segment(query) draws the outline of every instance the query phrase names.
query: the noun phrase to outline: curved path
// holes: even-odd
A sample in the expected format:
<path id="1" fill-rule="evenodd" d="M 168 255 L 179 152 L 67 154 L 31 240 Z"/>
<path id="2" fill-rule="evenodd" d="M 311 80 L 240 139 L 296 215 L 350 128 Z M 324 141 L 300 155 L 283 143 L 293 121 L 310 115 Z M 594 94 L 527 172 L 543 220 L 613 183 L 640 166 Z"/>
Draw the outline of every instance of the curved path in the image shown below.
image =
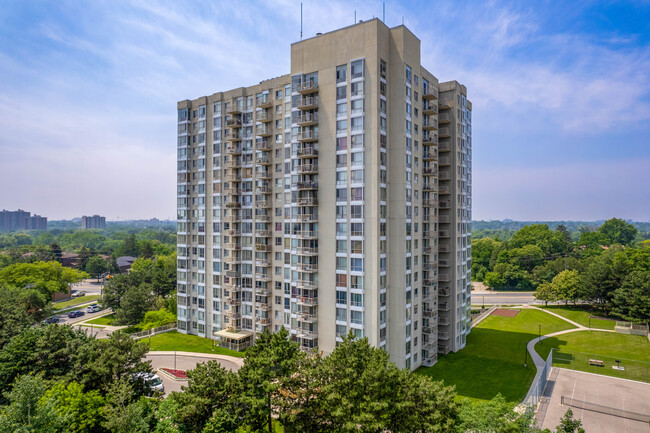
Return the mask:
<path id="1" fill-rule="evenodd" d="M 144 359 L 151 361 L 154 372 L 160 368 L 174 368 L 182 370 L 190 370 L 195 368 L 197 364 L 206 362 L 211 360 L 215 360 L 219 362 L 221 366 L 231 371 L 236 371 L 243 366 L 243 358 L 234 357 L 225 355 L 210 354 L 176 351 L 149 351 Z M 181 387 L 187 383 L 186 381 L 176 381 L 164 375 L 160 375 L 165 387 L 165 393 L 168 394 L 175 391 L 181 391 Z"/>
<path id="2" fill-rule="evenodd" d="M 556 332 L 536 337 L 527 343 L 527 349 L 536 367 L 536 374 L 526 395 L 523 401 L 526 402 L 534 390 L 534 384 L 536 384 L 540 376 L 545 365 L 545 361 L 534 349 L 535 345 L 540 341 L 544 339 L 564 334 L 575 332 L 591 330 L 602 332 L 615 332 L 610 330 L 594 329 L 595 328 L 590 329 L 578 323 L 551 311 L 548 310 L 530 306 L 524 306 L 521 308 L 526 308 L 538 310 L 557 317 L 575 326 L 575 328 Z"/>

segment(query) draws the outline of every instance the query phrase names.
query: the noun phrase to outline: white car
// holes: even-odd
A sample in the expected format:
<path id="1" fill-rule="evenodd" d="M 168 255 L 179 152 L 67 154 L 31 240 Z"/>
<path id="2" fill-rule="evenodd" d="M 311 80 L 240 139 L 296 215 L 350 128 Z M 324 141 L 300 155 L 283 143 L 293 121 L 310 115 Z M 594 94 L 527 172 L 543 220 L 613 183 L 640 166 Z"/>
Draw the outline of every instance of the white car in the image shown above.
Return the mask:
<path id="1" fill-rule="evenodd" d="M 157 374 L 153 373 L 137 373 L 132 376 L 132 379 L 136 381 L 143 381 L 146 386 L 147 386 L 153 395 L 155 392 L 164 393 L 164 385 L 161 379 Z"/>
<path id="2" fill-rule="evenodd" d="M 96 312 L 101 311 L 102 307 L 98 304 L 89 304 L 91 305 L 87 306 L 86 311 L 88 313 L 92 313 Z"/>

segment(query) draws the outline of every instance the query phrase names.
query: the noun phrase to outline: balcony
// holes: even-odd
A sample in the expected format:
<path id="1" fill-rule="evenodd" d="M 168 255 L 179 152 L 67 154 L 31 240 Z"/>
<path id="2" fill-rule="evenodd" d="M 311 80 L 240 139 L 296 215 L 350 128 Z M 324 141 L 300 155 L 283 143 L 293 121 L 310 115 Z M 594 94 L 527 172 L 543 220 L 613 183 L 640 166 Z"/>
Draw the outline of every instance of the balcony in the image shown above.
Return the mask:
<path id="1" fill-rule="evenodd" d="M 313 247 L 297 247 L 296 252 L 298 255 L 305 256 L 317 256 L 318 254 L 318 249 Z"/>
<path id="2" fill-rule="evenodd" d="M 422 129 L 426 131 L 432 131 L 438 129 L 438 121 L 434 119 L 430 118 L 426 119 L 425 117 L 426 122 L 423 122 Z"/>
<path id="3" fill-rule="evenodd" d="M 439 332 L 438 334 L 438 338 L 441 340 L 448 340 L 449 338 L 449 333 L 447 332 Z"/>
<path id="4" fill-rule="evenodd" d="M 272 163 L 272 161 L 270 157 L 261 156 L 256 158 L 256 164 L 259 165 L 271 165 Z"/>
<path id="5" fill-rule="evenodd" d="M 426 146 L 433 146 L 438 144 L 438 136 L 435 134 L 425 134 L 423 138 L 423 145 Z"/>
<path id="6" fill-rule="evenodd" d="M 438 174 L 437 170 L 434 168 L 426 167 L 424 168 L 423 169 L 423 176 L 434 176 Z"/>
<path id="7" fill-rule="evenodd" d="M 255 319 L 257 324 L 264 326 L 270 325 L 271 321 L 271 319 L 269 318 L 260 317 L 256 317 L 256 319 Z"/>
<path id="8" fill-rule="evenodd" d="M 440 114 L 438 118 L 439 123 L 441 124 L 445 124 L 450 123 L 453 119 L 453 115 L 449 112 L 445 112 L 447 113 Z"/>
<path id="9" fill-rule="evenodd" d="M 440 230 L 439 233 L 439 237 L 442 238 L 449 238 L 450 236 L 450 232 L 447 230 Z"/>
<path id="10" fill-rule="evenodd" d="M 242 194 L 242 189 L 240 188 L 229 188 L 225 190 L 224 189 L 224 194 L 231 196 L 238 196 Z"/>
<path id="11" fill-rule="evenodd" d="M 451 146 L 449 142 L 444 142 L 440 143 L 438 148 L 439 152 L 447 152 L 451 151 Z"/>
<path id="12" fill-rule="evenodd" d="M 241 271 L 229 270 L 225 272 L 225 275 L 230 278 L 240 278 L 241 276 Z"/>
<path id="13" fill-rule="evenodd" d="M 442 311 L 446 311 L 444 312 L 450 311 L 450 304 L 447 302 L 443 302 L 439 304 L 439 310 Z"/>
<path id="14" fill-rule="evenodd" d="M 450 209 L 450 201 L 440 201 L 439 203 L 439 207 L 442 209 Z"/>
<path id="15" fill-rule="evenodd" d="M 272 128 L 267 124 L 263 124 L 259 125 L 256 125 L 255 131 L 255 135 L 263 137 L 267 137 L 272 135 Z"/>
<path id="16" fill-rule="evenodd" d="M 445 297 L 449 297 L 451 294 L 451 292 L 449 288 L 444 288 L 439 290 L 439 296 Z"/>
<path id="17" fill-rule="evenodd" d="M 230 107 L 227 111 L 227 113 L 232 115 L 241 114 L 241 113 L 243 109 L 243 102 L 241 99 L 238 103 L 234 98 L 231 102 Z"/>
<path id="18" fill-rule="evenodd" d="M 298 100 L 296 104 L 296 107 L 301 110 L 305 111 L 315 109 L 318 107 L 319 100 L 318 96 L 313 96 L 311 97 L 304 97 Z"/>
<path id="19" fill-rule="evenodd" d="M 226 215 L 223 219 L 224 222 L 235 223 L 240 222 L 241 218 L 241 216 L 237 214 L 233 214 L 235 215 Z"/>
<path id="20" fill-rule="evenodd" d="M 318 171 L 318 165 L 316 164 L 302 164 L 297 167 L 297 170 L 299 174 L 316 174 Z"/>
<path id="21" fill-rule="evenodd" d="M 255 262 L 255 266 L 257 267 L 266 268 L 271 266 L 271 265 L 268 260 L 256 260 Z M 264 276 L 267 276 L 265 273 Z"/>
<path id="22" fill-rule="evenodd" d="M 225 203 L 226 208 L 233 209 L 237 209 L 241 208 L 241 203 L 233 201 L 232 201 Z"/>
<path id="23" fill-rule="evenodd" d="M 453 106 L 453 102 L 451 98 L 441 98 L 438 103 L 439 109 L 449 109 Z"/>
<path id="24" fill-rule="evenodd" d="M 423 202 L 423 206 L 426 207 L 437 207 L 438 202 L 435 200 L 424 200 Z"/>
<path id="25" fill-rule="evenodd" d="M 423 185 L 423 191 L 426 192 L 435 192 L 436 190 L 436 185 L 432 182 L 428 182 Z"/>
<path id="26" fill-rule="evenodd" d="M 225 141 L 230 142 L 237 142 L 242 140 L 243 134 L 238 130 L 231 130 L 231 133 L 225 137 Z"/>
<path id="27" fill-rule="evenodd" d="M 306 263 L 299 263 L 296 265 L 296 269 L 300 272 L 310 272 L 308 273 L 317 272 L 318 270 L 318 264 Z"/>
<path id="28" fill-rule="evenodd" d="M 303 297 L 298 297 L 296 302 L 298 305 L 307 306 L 316 306 L 317 304 L 318 298 L 316 297 L 302 296 Z"/>
<path id="29" fill-rule="evenodd" d="M 302 145 L 297 151 L 297 156 L 300 158 L 313 158 L 318 156 L 318 149 L 316 148 L 312 145 Z"/>
<path id="30" fill-rule="evenodd" d="M 318 139 L 318 133 L 316 130 L 310 129 L 303 129 L 303 130 L 297 133 L 296 139 L 300 142 L 304 142 L 317 141 Z"/>
<path id="31" fill-rule="evenodd" d="M 272 178 L 272 174 L 270 170 L 259 170 L 261 171 L 256 171 L 255 174 L 257 179 L 266 180 L 267 180 Z"/>
<path id="32" fill-rule="evenodd" d="M 239 168 L 241 165 L 241 160 L 238 158 L 228 158 L 224 163 L 223 167 L 227 169 Z"/>
<path id="33" fill-rule="evenodd" d="M 271 250 L 271 245 L 265 244 L 256 244 L 255 249 L 260 252 L 270 252 Z"/>
<path id="34" fill-rule="evenodd" d="M 310 81 L 303 81 L 298 83 L 296 87 L 296 91 L 301 94 L 303 94 L 303 95 L 312 93 L 317 92 L 319 88 L 318 83 L 312 80 L 308 80 Z"/>
<path id="35" fill-rule="evenodd" d="M 297 313 L 297 319 L 302 322 L 312 323 L 316 321 L 317 321 L 317 316 L 318 315 L 310 313 L 301 312 Z"/>
<path id="36" fill-rule="evenodd" d="M 447 138 L 451 136 L 451 128 L 449 127 L 442 127 L 441 129 L 440 127 L 439 134 L 440 138 Z"/>
<path id="37" fill-rule="evenodd" d="M 224 176 L 224 180 L 226 181 L 233 182 L 237 182 L 241 181 L 241 175 L 237 173 L 229 173 Z"/>
<path id="38" fill-rule="evenodd" d="M 241 236 L 241 232 L 240 229 L 227 229 L 229 230 L 225 230 L 224 233 L 225 234 L 229 236 L 233 236 L 237 237 Z"/>
<path id="39" fill-rule="evenodd" d="M 438 159 L 438 155 L 437 152 L 433 151 L 428 151 L 423 154 L 423 160 L 428 161 L 434 161 Z"/>
<path id="40" fill-rule="evenodd" d="M 438 90 L 430 86 L 422 93 L 422 98 L 426 100 L 433 100 L 438 98 Z"/>
<path id="41" fill-rule="evenodd" d="M 298 238 L 308 240 L 313 240 L 317 239 L 317 233 L 314 231 L 306 231 L 302 230 L 304 231 L 297 231 L 297 234 Z"/>
<path id="42" fill-rule="evenodd" d="M 273 149 L 273 145 L 271 141 L 267 138 L 261 140 L 257 140 L 255 144 L 255 150 L 258 151 L 270 151 Z"/>
<path id="43" fill-rule="evenodd" d="M 272 236 L 272 235 L 271 231 L 267 230 L 256 230 L 255 235 L 258 237 L 263 237 L 267 238 Z"/>
<path id="44" fill-rule="evenodd" d="M 236 145 L 229 145 L 231 146 L 226 146 L 224 150 L 225 150 L 225 154 L 230 155 L 241 155 L 242 151 L 240 146 Z"/>
<path id="45" fill-rule="evenodd" d="M 224 244 L 224 248 L 229 250 L 238 251 L 241 249 L 241 245 L 237 242 L 231 242 Z"/>
<path id="46" fill-rule="evenodd" d="M 255 204 L 256 208 L 261 209 L 268 209 L 272 207 L 271 201 L 269 200 L 257 200 Z"/>
<path id="47" fill-rule="evenodd" d="M 299 191 L 306 190 L 317 190 L 318 188 L 318 182 L 310 181 L 305 181 L 303 182 L 297 182 L 296 186 Z"/>
<path id="48" fill-rule="evenodd" d="M 301 222 L 317 222 L 318 220 L 317 214 L 309 213 L 305 213 L 307 214 L 299 214 L 297 219 Z"/>
<path id="49" fill-rule="evenodd" d="M 297 337 L 302 339 L 313 340 L 317 339 L 318 337 L 317 333 L 314 331 L 310 330 L 298 329 L 298 332 Z"/>
<path id="50" fill-rule="evenodd" d="M 314 197 L 306 197 L 302 198 L 298 198 L 297 203 L 300 206 L 317 206 L 318 204 L 318 199 Z"/>
<path id="51" fill-rule="evenodd" d="M 228 119 L 226 122 L 226 127 L 231 128 L 240 128 L 242 127 L 242 123 L 241 119 L 237 118 L 232 118 L 234 119 Z"/>
<path id="52" fill-rule="evenodd" d="M 314 281 L 308 280 L 306 280 L 302 279 L 304 280 L 299 280 L 297 281 L 297 285 L 300 289 L 307 290 L 313 290 L 317 289 L 317 286 Z"/>
<path id="53" fill-rule="evenodd" d="M 296 123 L 301 126 L 307 126 L 314 125 L 318 123 L 318 113 L 316 112 L 305 112 L 302 114 L 297 116 Z"/>
<path id="54" fill-rule="evenodd" d="M 256 221 L 261 222 L 271 222 L 271 216 L 269 215 L 255 215 L 254 218 Z"/>
<path id="55" fill-rule="evenodd" d="M 423 104 L 423 109 L 422 107 L 423 114 L 427 116 L 432 115 L 436 115 L 434 114 L 438 113 L 438 109 L 437 104 L 436 104 L 432 102 L 427 102 Z"/>
<path id="56" fill-rule="evenodd" d="M 272 187 L 268 185 L 263 185 L 265 186 L 259 186 L 256 188 L 256 192 L 259 194 L 271 194 L 272 192 Z"/>
<path id="57" fill-rule="evenodd" d="M 259 108 L 268 108 L 272 107 L 273 103 L 268 94 L 264 94 L 266 95 L 258 96 L 256 99 L 256 106 Z"/>
<path id="58" fill-rule="evenodd" d="M 270 110 L 266 109 L 258 111 L 257 110 L 255 120 L 258 122 L 264 122 L 264 123 L 272 121 L 272 115 Z"/>

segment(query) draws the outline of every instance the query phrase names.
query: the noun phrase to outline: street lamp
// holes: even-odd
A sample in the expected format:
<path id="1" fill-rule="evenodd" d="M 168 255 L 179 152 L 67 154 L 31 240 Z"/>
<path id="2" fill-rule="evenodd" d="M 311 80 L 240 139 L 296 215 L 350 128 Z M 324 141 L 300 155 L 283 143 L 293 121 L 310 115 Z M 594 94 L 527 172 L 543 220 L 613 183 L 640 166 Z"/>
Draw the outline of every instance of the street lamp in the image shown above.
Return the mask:
<path id="1" fill-rule="evenodd" d="M 541 324 L 539 324 L 539 335 L 538 342 L 541 341 Z"/>

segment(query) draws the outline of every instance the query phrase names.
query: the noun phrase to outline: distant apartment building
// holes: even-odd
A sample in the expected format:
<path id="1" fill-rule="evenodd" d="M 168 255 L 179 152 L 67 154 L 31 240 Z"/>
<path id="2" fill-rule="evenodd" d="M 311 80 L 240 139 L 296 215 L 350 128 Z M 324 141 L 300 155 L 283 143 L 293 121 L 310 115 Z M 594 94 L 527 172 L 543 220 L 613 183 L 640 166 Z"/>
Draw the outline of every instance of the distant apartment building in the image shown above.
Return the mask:
<path id="1" fill-rule="evenodd" d="M 284 325 L 304 350 L 316 347 L 328 354 L 350 332 L 387 351 L 398 366 L 412 369 L 436 363 L 438 353 L 461 350 L 470 331 L 471 251 L 471 107 L 466 87 L 454 81 L 442 83 L 420 64 L 420 41 L 404 26 L 389 28 L 376 19 L 294 43 L 291 47 L 291 73 L 250 86 L 178 102 L 178 156 L 177 179 L 178 236 L 178 331 L 218 339 L 219 344 L 236 349 L 246 348 L 262 330 L 278 331 Z"/>
<path id="2" fill-rule="evenodd" d="M 82 229 L 104 229 L 106 226 L 106 221 L 105 217 L 97 215 L 91 216 L 82 216 Z"/>
<path id="3" fill-rule="evenodd" d="M 16 211 L 9 211 L 3 209 L 0 213 L 0 232 L 6 232 L 24 230 L 47 230 L 47 218 L 39 215 L 33 215 L 29 212 L 19 209 Z"/>

